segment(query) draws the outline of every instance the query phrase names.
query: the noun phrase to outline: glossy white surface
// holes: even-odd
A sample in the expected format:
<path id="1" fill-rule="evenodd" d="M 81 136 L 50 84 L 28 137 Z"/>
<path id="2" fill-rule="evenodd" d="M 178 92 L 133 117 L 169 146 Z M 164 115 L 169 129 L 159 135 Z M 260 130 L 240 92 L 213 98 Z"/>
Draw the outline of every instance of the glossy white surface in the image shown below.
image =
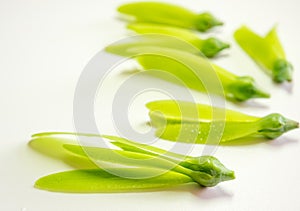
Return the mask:
<path id="1" fill-rule="evenodd" d="M 169 191 L 142 193 L 118 194 L 66 194 L 41 191 L 33 188 L 34 181 L 41 176 L 71 168 L 64 164 L 46 157 L 30 149 L 27 144 L 31 134 L 43 131 L 73 131 L 73 96 L 77 81 L 84 67 L 91 57 L 106 45 L 128 35 L 123 23 L 116 19 L 115 8 L 124 1 L 45 0 L 41 1 L 33 0 L 14 0 L 8 1 L 0 0 L 0 85 L 1 107 L 0 112 L 1 134 L 0 160 L 2 169 L 0 175 L 0 210 L 46 211 L 55 210 L 207 210 L 300 210 L 299 196 L 300 192 L 300 146 L 299 142 L 300 130 L 293 131 L 276 140 L 247 146 L 219 147 L 215 155 L 225 164 L 236 172 L 236 180 L 220 184 L 216 187 L 195 192 Z M 254 1 L 229 0 L 222 2 L 215 0 L 207 1 L 201 0 L 170 1 L 198 11 L 209 10 L 227 24 L 212 33 L 231 42 L 232 48 L 214 62 L 236 73 L 253 75 L 261 86 L 272 94 L 272 98 L 267 100 L 256 100 L 252 103 L 237 105 L 228 102 L 228 107 L 252 114 L 263 115 L 272 112 L 278 112 L 299 121 L 300 90 L 299 29 L 299 10 L 300 4 L 298 0 Z M 234 42 L 232 38 L 233 31 L 242 24 L 247 24 L 257 32 L 266 33 L 275 23 L 279 24 L 279 34 L 289 59 L 293 63 L 295 70 L 292 92 L 288 92 L 286 88 L 274 85 L 269 79 L 241 50 Z M 201 147 L 196 147 L 194 153 L 201 151 Z M 108 134 L 111 128 L 107 128 Z"/>

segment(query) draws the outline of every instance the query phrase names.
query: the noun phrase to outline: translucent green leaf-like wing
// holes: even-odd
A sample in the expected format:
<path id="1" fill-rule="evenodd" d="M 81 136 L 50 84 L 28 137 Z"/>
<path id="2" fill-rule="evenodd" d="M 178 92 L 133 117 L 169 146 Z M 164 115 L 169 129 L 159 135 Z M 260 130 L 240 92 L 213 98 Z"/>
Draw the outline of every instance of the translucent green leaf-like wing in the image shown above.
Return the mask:
<path id="1" fill-rule="evenodd" d="M 114 142 L 113 141 L 111 142 L 110 143 L 116 146 L 125 151 L 135 152 L 139 153 L 146 154 L 153 156 L 157 156 L 159 154 L 151 152 L 135 146 L 133 145 L 126 144 L 121 142 L 116 142 L 118 141 Z"/>
<path id="2" fill-rule="evenodd" d="M 53 174 L 43 177 L 36 181 L 35 187 L 40 189 L 57 192 L 78 193 L 103 193 L 126 192 L 134 192 L 154 190 L 161 190 L 167 188 L 189 183 L 194 181 L 191 178 L 182 174 L 171 171 L 156 177 L 144 179 L 130 179 L 119 177 L 115 175 L 109 173 L 101 169 L 92 169 L 90 170 L 79 170 L 69 171 Z M 141 173 L 147 172 L 154 175 L 154 174 L 159 173 L 156 169 L 146 168 L 138 168 L 136 169 L 127 169 L 127 171 L 133 171 L 130 173 L 138 175 Z"/>
<path id="3" fill-rule="evenodd" d="M 63 145 L 67 150 L 75 154 L 80 156 L 87 157 L 97 163 L 103 166 L 103 162 L 108 162 L 123 165 L 137 167 L 149 167 L 162 169 L 167 170 L 173 169 L 177 164 L 171 161 L 158 156 L 152 156 L 148 154 L 144 154 L 135 152 L 118 150 L 114 150 L 106 148 L 92 147 L 84 147 L 73 145 Z"/>
<path id="4" fill-rule="evenodd" d="M 266 36 L 265 39 L 272 47 L 273 45 L 274 50 L 278 56 L 278 58 L 286 59 L 284 58 L 286 58 L 284 50 L 278 36 L 277 31 L 277 26 L 274 26 L 269 32 Z"/>
<path id="5" fill-rule="evenodd" d="M 192 123 L 172 124 L 168 124 L 164 126 L 158 127 L 156 131 L 156 136 L 163 139 L 167 140 L 193 144 L 194 143 L 201 144 L 205 144 L 216 145 L 230 141 L 243 138 L 252 135 L 257 134 L 258 130 L 258 125 L 254 122 L 248 122 L 244 123 L 240 122 L 239 123 L 235 122 L 226 122 L 224 130 L 223 131 L 221 125 L 218 129 L 218 124 L 214 125 L 213 127 L 211 123 L 204 122 L 199 123 Z M 208 139 L 209 135 L 215 138 L 212 139 Z"/>
<path id="6" fill-rule="evenodd" d="M 60 159 L 66 156 L 67 154 L 67 152 L 63 147 L 64 144 L 77 144 L 77 142 L 73 139 L 68 139 L 68 138 L 44 136 L 45 137 L 33 137 L 33 139 L 29 141 L 29 146 L 35 150 L 40 152 L 48 156 Z"/>
<path id="7" fill-rule="evenodd" d="M 275 62 L 277 58 L 278 57 L 274 54 L 273 49 L 269 43 L 262 37 L 258 35 L 251 30 L 247 27 L 243 26 L 237 30 L 234 34 L 234 36 L 236 40 L 243 50 L 251 57 L 263 67 L 269 70 L 272 70 L 274 62 Z"/>
<path id="8" fill-rule="evenodd" d="M 184 155 L 165 150 L 160 148 L 144 144 L 142 144 L 135 142 L 119 137 L 115 136 L 103 135 L 103 137 L 113 141 L 116 141 L 117 144 L 115 145 L 120 147 L 123 149 L 127 147 L 128 151 L 137 152 L 148 154 L 153 156 L 154 155 L 166 156 L 170 158 L 182 160 L 186 158 L 193 158 L 190 156 Z"/>
<path id="9" fill-rule="evenodd" d="M 210 122 L 213 120 L 218 121 L 223 120 L 227 122 L 252 122 L 257 120 L 260 118 L 241 113 L 236 111 L 215 107 L 208 105 L 201 104 L 197 104 L 190 102 L 183 101 L 165 100 L 161 100 L 159 101 L 155 101 L 147 103 L 146 106 L 150 111 L 150 116 L 159 115 L 163 117 L 176 123 L 184 122 L 189 123 L 196 122 Z"/>
<path id="10" fill-rule="evenodd" d="M 34 134 L 33 137 L 38 138 L 47 138 L 51 141 L 52 140 L 64 140 L 54 136 L 65 136 L 63 135 L 70 136 L 78 136 L 97 137 L 101 137 L 113 142 L 112 144 L 113 144 L 123 149 L 124 148 L 129 149 L 128 151 L 143 153 L 150 155 L 162 155 L 182 160 L 183 159 L 190 157 L 191 156 L 187 156 L 172 152 L 168 151 L 152 146 L 149 145 L 131 141 L 127 139 L 115 136 L 108 135 L 92 134 L 84 133 L 62 132 L 46 132 L 44 133 Z M 68 144 L 75 144 L 75 142 L 72 142 Z M 63 143 L 61 143 L 60 147 L 62 147 Z M 115 143 L 119 143 L 120 144 L 115 144 Z"/>
<path id="11" fill-rule="evenodd" d="M 262 37 L 258 35 L 245 26 L 243 26 L 236 31 L 234 35 L 235 39 L 244 51 L 257 63 L 265 70 L 266 70 L 271 74 L 274 81 L 278 83 L 281 83 L 285 81 L 291 81 L 292 79 L 293 68 L 291 64 L 285 59 L 285 54 L 283 50 L 282 46 L 277 36 L 276 27 L 275 27 L 268 33 L 266 37 Z"/>
<path id="12" fill-rule="evenodd" d="M 74 145 L 65 145 L 64 147 L 71 152 L 79 156 L 88 157 L 103 168 L 103 167 L 107 168 L 111 165 L 106 166 L 106 163 L 102 162 L 107 162 L 115 164 L 128 166 L 133 167 L 138 167 L 155 168 L 162 174 L 166 172 L 171 170 L 193 177 L 193 171 L 182 166 L 178 165 L 180 161 L 170 159 L 166 159 L 161 156 L 152 156 L 148 154 L 144 154 L 128 151 L 114 150 L 96 147 L 81 147 Z M 124 171 L 124 168 L 118 170 L 117 174 L 127 178 L 136 178 L 136 174 L 132 175 L 127 173 L 132 173 L 130 172 Z M 149 177 L 148 172 L 144 172 L 144 174 L 139 176 L 145 178 Z M 205 173 L 201 176 L 210 178 L 211 176 Z M 203 178 L 199 184 L 203 184 L 206 178 Z"/>
<path id="13" fill-rule="evenodd" d="M 161 34 L 146 34 L 148 35 L 131 37 L 131 39 L 128 39 L 127 42 L 123 43 L 119 43 L 107 46 L 105 49 L 107 52 L 115 54 L 122 56 L 130 56 L 139 54 L 152 53 L 146 51 L 145 47 L 152 47 L 163 48 L 176 49 L 185 52 L 189 52 L 196 55 L 199 54 L 199 49 L 187 42 L 186 42 L 179 38 L 173 36 L 171 37 L 167 35 Z"/>
<path id="14" fill-rule="evenodd" d="M 137 21 L 157 23 L 171 25 L 188 28 L 194 28 L 194 20 L 196 19 L 197 15 L 189 10 L 183 8 L 176 5 L 164 3 L 154 2 L 136 2 L 134 3 L 124 4 L 117 9 L 121 13 L 135 17 Z"/>
<path id="15" fill-rule="evenodd" d="M 218 53 L 224 49 L 229 48 L 229 44 L 223 42 L 218 39 L 213 37 L 206 39 L 202 39 L 196 34 L 190 30 L 180 28 L 176 27 L 166 26 L 157 24 L 145 23 L 132 23 L 134 24 L 129 24 L 127 27 L 132 30 L 140 34 L 159 34 L 171 36 L 176 37 L 182 40 L 191 44 L 200 51 L 206 56 L 209 57 L 213 57 L 218 54 Z M 177 48 L 176 47 L 175 44 L 173 47 Z"/>
<path id="16" fill-rule="evenodd" d="M 133 3 L 125 4 L 119 7 L 118 10 L 120 13 L 134 17 L 136 21 L 141 22 L 147 22 L 168 25 L 176 26 L 186 28 L 195 29 L 203 32 L 215 26 L 223 25 L 223 23 L 217 19 L 211 14 L 207 12 L 201 13 L 202 14 L 197 14 L 185 8 L 172 4 L 156 2 L 135 2 Z"/>
<path id="17" fill-rule="evenodd" d="M 52 136 L 33 136 L 33 139 L 29 142 L 29 146 L 33 149 L 43 154 L 53 158 L 58 159 L 63 161 L 69 165 L 76 168 L 85 168 L 83 169 L 92 168 L 96 168 L 97 166 L 89 159 L 81 156 L 77 156 L 71 153 L 64 148 L 63 145 L 67 144 L 71 144 L 76 145 L 77 143 L 76 139 L 58 137 Z"/>
<path id="18" fill-rule="evenodd" d="M 127 25 L 127 28 L 132 30 L 140 34 L 147 34 L 151 33 L 156 34 L 161 34 L 165 35 L 174 36 L 185 41 L 190 43 L 200 50 L 201 45 L 203 41 L 200 37 L 191 31 L 180 28 L 168 26 L 158 25 L 160 24 L 142 23 L 132 23 Z"/>

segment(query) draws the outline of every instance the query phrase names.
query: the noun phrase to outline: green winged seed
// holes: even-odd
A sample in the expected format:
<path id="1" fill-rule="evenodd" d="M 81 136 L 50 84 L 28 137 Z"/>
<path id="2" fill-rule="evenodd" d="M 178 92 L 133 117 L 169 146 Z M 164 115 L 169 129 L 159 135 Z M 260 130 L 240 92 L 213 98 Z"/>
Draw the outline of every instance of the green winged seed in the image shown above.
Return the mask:
<path id="1" fill-rule="evenodd" d="M 136 22 L 144 22 L 161 24 L 180 27 L 184 28 L 193 29 L 204 32 L 211 28 L 216 26 L 223 25 L 223 23 L 215 18 L 214 16 L 207 12 L 199 14 L 197 14 L 189 10 L 179 6 L 173 4 L 156 2 L 134 2 L 119 6 L 118 10 L 120 13 L 134 17 Z"/>
<path id="2" fill-rule="evenodd" d="M 210 185 L 211 186 L 215 185 L 221 181 L 225 181 L 235 179 L 234 172 L 226 168 L 219 160 L 212 156 L 204 156 L 196 157 L 188 156 L 184 156 L 184 161 L 180 162 L 179 165 L 186 168 L 190 169 L 194 171 L 198 171 L 206 173 L 211 175 L 213 178 L 210 182 L 206 181 L 206 185 Z M 164 156 L 164 155 L 168 155 L 170 156 L 169 152 L 153 147 L 152 150 L 159 152 L 155 155 L 159 155 L 159 153 L 163 153 L 163 157 L 168 160 L 172 161 L 173 160 L 168 157 Z M 137 152 L 137 147 L 121 144 L 121 148 L 122 147 L 129 151 Z M 143 145 L 139 150 L 139 151 L 153 156 L 156 154 L 148 151 L 147 150 L 147 146 L 146 144 L 144 149 Z M 176 153 L 171 153 L 172 156 L 173 154 L 173 159 L 179 158 L 183 158 L 183 156 Z M 114 139 L 114 136 L 110 138 Z M 116 142 L 114 143 L 119 143 L 120 145 L 120 142 Z"/>
<path id="3" fill-rule="evenodd" d="M 147 155 L 154 156 L 158 156 L 171 162 L 179 163 L 180 166 L 187 167 L 187 165 L 194 168 L 191 170 L 198 170 L 204 169 L 203 163 L 210 163 L 209 167 L 211 172 L 220 172 L 212 174 L 216 177 L 222 177 L 226 178 L 233 172 L 225 168 L 218 160 L 211 156 L 191 157 L 193 156 L 183 155 L 161 149 L 156 147 L 138 143 L 120 137 L 114 136 L 93 134 L 75 133 L 49 132 L 51 133 L 46 133 L 36 134 L 32 136 L 36 138 L 41 137 L 39 138 L 46 137 L 49 139 L 56 136 L 67 135 L 95 137 L 100 137 L 105 138 L 113 144 L 123 150 L 129 152 L 141 153 Z M 80 156 L 87 157 L 87 156 L 81 148 L 74 148 L 74 146 L 70 146 L 69 140 L 64 146 L 65 149 L 69 147 L 69 151 L 76 154 Z M 231 111 L 231 117 L 238 118 L 242 115 L 237 112 Z M 205 114 L 209 114 L 211 111 L 211 107 L 206 106 Z M 193 109 L 189 108 L 188 112 L 191 112 L 188 114 L 192 115 L 191 110 Z M 95 149 L 99 152 L 104 149 Z M 110 162 L 113 157 L 109 156 Z M 111 150 L 106 152 L 111 153 Z M 141 166 L 145 165 L 142 162 Z M 122 161 L 125 165 L 124 161 Z"/>
<path id="4" fill-rule="evenodd" d="M 216 108 L 205 105 L 191 103 L 189 102 L 167 100 L 163 101 L 155 101 L 147 104 L 152 125 L 156 128 L 156 136 L 171 141 L 178 141 L 187 143 L 212 144 L 216 144 L 228 142 L 234 140 L 239 140 L 243 143 L 243 138 L 258 136 L 273 139 L 278 137 L 288 131 L 299 127 L 298 122 L 286 118 L 279 114 L 270 114 L 264 117 L 256 117 L 229 110 L 223 110 L 224 113 L 220 112 L 221 108 Z M 209 133 L 216 137 L 220 137 L 220 140 L 213 143 L 207 143 Z"/>
<path id="5" fill-rule="evenodd" d="M 193 32 L 189 30 L 176 27 L 159 25 L 160 24 L 144 23 L 130 23 L 132 24 L 128 24 L 127 28 L 132 30 L 140 34 L 150 34 L 148 33 L 156 34 L 160 34 L 177 37 L 178 38 L 183 40 L 191 44 L 202 52 L 205 56 L 210 58 L 215 56 L 222 50 L 230 47 L 230 45 L 221 41 L 218 39 L 213 37 L 205 39 L 201 39 L 198 35 Z"/>
<path id="6" fill-rule="evenodd" d="M 246 26 L 243 26 L 235 32 L 234 36 L 237 42 L 246 53 L 257 63 L 270 74 L 275 82 L 281 83 L 285 81 L 291 81 L 292 77 L 293 67 L 286 59 L 285 53 L 282 46 L 277 34 L 276 27 L 272 28 L 270 32 L 264 37 L 258 35 Z"/>
<path id="7" fill-rule="evenodd" d="M 141 171 L 138 169 L 151 169 L 155 168 L 157 172 L 160 171 L 160 174 L 171 171 L 174 171 L 190 177 L 189 182 L 193 181 L 203 186 L 214 186 L 223 181 L 234 179 L 234 172 L 228 169 L 215 158 L 211 156 L 194 157 L 181 155 L 176 153 L 168 152 L 159 148 L 133 142 L 119 137 L 111 136 L 104 136 L 113 143 L 118 142 L 122 147 L 123 151 L 96 147 L 82 147 L 78 145 L 74 145 L 70 144 L 70 140 L 66 141 L 63 148 L 75 156 L 88 160 L 92 159 L 94 161 L 108 162 L 114 164 L 119 164 L 136 168 L 122 168 L 116 169 L 117 172 L 128 177 L 133 176 L 139 176 L 141 177 L 149 175 L 149 171 Z M 54 132 L 52 133 L 43 133 L 33 135 L 33 138 L 38 140 L 40 147 L 40 150 L 45 143 L 45 148 L 43 151 L 47 151 L 49 144 L 46 144 L 43 139 L 51 140 L 51 137 L 59 139 L 57 136 L 70 135 L 76 135 L 94 137 L 98 137 L 101 135 L 93 134 L 59 133 Z M 55 191 L 72 192 L 91 192 L 86 190 L 80 190 L 75 187 L 71 191 L 67 190 L 59 190 L 59 187 L 53 187 L 47 183 L 48 179 L 55 180 L 65 173 L 58 174 L 50 175 L 40 179 L 36 184 L 38 188 Z M 58 179 L 62 187 L 69 182 Z M 61 145 L 53 145 L 61 150 Z M 67 139 L 61 138 L 61 144 Z M 107 191 L 113 192 L 117 190 L 112 189 Z M 98 189 L 97 188 L 96 192 L 104 192 Z M 163 187 L 163 183 L 159 186 Z M 190 164 L 191 168 L 188 167 Z M 52 151 L 56 149 L 51 149 Z"/>
<path id="8" fill-rule="evenodd" d="M 227 99 L 238 101 L 244 101 L 253 98 L 268 98 L 271 96 L 257 87 L 253 78 L 249 76 L 237 76 L 218 66 L 209 62 L 209 61 L 200 55 L 196 55 L 194 49 L 185 45 L 176 45 L 176 41 L 172 39 L 162 43 L 159 41 L 155 40 L 155 36 L 150 36 L 146 39 L 138 40 L 129 43 L 112 45 L 107 47 L 105 51 L 122 56 L 140 55 L 135 58 L 145 71 L 150 70 L 156 70 L 163 71 L 172 76 L 163 74 L 155 74 L 154 76 L 177 84 L 180 79 L 180 84 L 201 92 L 208 92 L 220 95 L 225 95 Z M 207 85 L 211 85 L 209 89 L 207 89 Z M 173 77 L 177 79 L 175 81 Z"/>
<path id="9" fill-rule="evenodd" d="M 217 159 L 210 156 L 201 157 L 190 159 L 199 163 L 192 164 L 200 166 L 197 170 L 189 169 L 188 166 L 184 166 L 178 165 L 176 161 L 172 162 L 172 159 L 164 159 L 163 157 L 155 156 L 133 152 L 127 151 L 119 151 L 94 147 L 84 147 L 84 150 L 87 151 L 90 157 L 97 162 L 99 161 L 103 161 L 133 166 L 140 167 L 156 168 L 168 171 L 172 170 L 173 171 L 184 174 L 190 177 L 201 186 L 205 186 L 207 187 L 214 186 L 223 181 L 230 180 L 234 178 L 234 172 L 228 169 L 223 165 Z M 88 156 L 84 152 L 80 146 L 66 145 L 66 149 L 69 150 L 77 155 Z M 122 170 L 120 174 L 129 177 L 133 175 L 128 175 Z M 200 171 L 204 168 L 209 168 L 209 171 Z M 188 159 L 187 163 L 191 162 Z M 121 155 L 125 157 L 119 156 Z"/>

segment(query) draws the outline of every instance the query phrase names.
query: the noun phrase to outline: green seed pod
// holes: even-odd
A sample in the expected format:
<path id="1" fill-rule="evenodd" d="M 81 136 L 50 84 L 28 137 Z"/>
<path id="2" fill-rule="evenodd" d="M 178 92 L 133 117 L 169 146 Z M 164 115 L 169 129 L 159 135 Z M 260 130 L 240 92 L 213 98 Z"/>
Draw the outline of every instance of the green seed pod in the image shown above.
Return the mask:
<path id="1" fill-rule="evenodd" d="M 230 45 L 219 40 L 219 39 L 211 37 L 212 38 L 205 39 L 201 39 L 198 35 L 193 32 L 189 30 L 176 27 L 166 26 L 157 24 L 145 23 L 132 23 L 127 26 L 129 30 L 130 29 L 140 34 L 159 34 L 173 36 L 177 38 L 181 39 L 191 44 L 202 52 L 205 56 L 210 58 L 213 57 L 223 50 L 230 47 Z"/>
<path id="2" fill-rule="evenodd" d="M 243 26 L 235 32 L 234 36 L 237 42 L 246 53 L 257 63 L 272 76 L 273 80 L 278 83 L 281 83 L 285 81 L 291 81 L 292 77 L 293 67 L 286 59 L 285 53 L 282 46 L 277 34 L 276 27 L 272 28 L 270 32 L 264 37 L 258 35 L 245 26 Z"/>
<path id="3" fill-rule="evenodd" d="M 211 28 L 216 26 L 223 25 L 223 23 L 215 18 L 214 16 L 206 12 L 201 14 L 197 14 L 189 10 L 179 6 L 171 4 L 166 3 L 154 2 L 135 2 L 133 3 L 125 4 L 119 7 L 118 10 L 120 13 L 134 17 L 137 22 L 144 22 L 161 24 L 191 29 L 195 29 L 199 31 L 204 32 Z"/>
<path id="4" fill-rule="evenodd" d="M 200 48 L 200 51 L 203 52 L 204 55 L 210 58 L 210 57 L 214 57 L 216 55 L 221 51 L 225 49 L 230 47 L 230 45 L 219 40 L 219 39 L 212 37 L 204 40 Z"/>
<path id="5" fill-rule="evenodd" d="M 183 85 L 195 90 L 203 92 L 209 91 L 211 93 L 227 97 L 227 99 L 235 101 L 244 101 L 253 98 L 270 98 L 269 94 L 258 88 L 251 77 L 242 77 L 235 75 L 220 67 L 211 63 L 206 59 L 198 54 L 197 56 L 197 50 L 188 44 L 184 45 L 174 38 L 172 39 L 162 38 L 165 36 L 155 36 L 148 35 L 146 38 L 124 44 L 116 44 L 107 47 L 105 51 L 122 56 L 130 56 L 131 54 L 140 55 L 135 58 L 145 71 L 150 70 L 157 70 L 167 72 L 181 81 L 180 85 Z M 156 74 L 155 76 L 174 83 L 178 83 L 171 78 Z M 215 84 L 215 86 L 207 89 L 206 85 Z M 159 40 L 155 39 L 158 37 L 160 38 Z M 204 84 L 202 81 L 206 80 Z"/>
<path id="6" fill-rule="evenodd" d="M 58 150 L 61 157 L 65 154 L 69 156 L 74 156 L 88 161 L 97 163 L 101 161 L 108 163 L 126 165 L 126 168 L 110 168 L 105 171 L 100 168 L 70 171 L 53 174 L 43 177 L 36 181 L 35 187 L 40 189 L 59 192 L 87 193 L 106 192 L 123 192 L 142 191 L 160 189 L 176 186 L 193 182 L 206 187 L 214 186 L 223 181 L 234 179 L 234 172 L 228 169 L 218 160 L 211 156 L 192 157 L 166 151 L 162 149 L 155 147 L 137 143 L 118 137 L 93 134 L 83 134 L 54 132 L 52 133 L 43 133 L 33 135 L 33 140 L 31 146 L 38 146 L 38 151 L 51 155 L 54 151 Z M 122 150 L 114 150 L 106 148 L 81 146 L 77 144 L 76 137 L 72 141 L 71 135 L 77 136 L 100 137 L 105 138 L 116 146 Z M 139 179 L 128 178 L 128 175 L 134 175 L 134 177 L 142 177 Z M 117 176 L 108 172 L 117 172 L 122 174 Z M 141 178 L 146 175 L 156 175 L 153 177 Z M 51 139 L 56 143 L 51 145 Z M 68 139 L 62 138 L 66 134 Z M 49 149 L 50 153 L 46 153 Z"/>
<path id="7" fill-rule="evenodd" d="M 237 142 L 243 143 L 243 138 L 250 138 L 265 137 L 270 139 L 274 139 L 291 130 L 299 127 L 298 122 L 286 118 L 279 114 L 271 114 L 264 117 L 257 117 L 248 115 L 234 111 L 222 109 L 226 115 L 222 118 L 213 116 L 214 113 L 220 113 L 221 108 L 214 108 L 210 106 L 180 101 L 164 100 L 166 101 L 156 101 L 148 103 L 146 107 L 150 110 L 149 114 L 151 121 L 151 125 L 156 128 L 156 136 L 167 140 L 187 143 L 210 144 L 214 145 L 215 144 L 223 143 L 235 140 Z M 220 137 L 220 139 L 212 143 L 207 143 L 210 132 L 216 137 Z"/>
<path id="8" fill-rule="evenodd" d="M 235 178 L 234 172 L 226 168 L 219 160 L 214 157 L 210 156 L 203 156 L 199 157 L 186 159 L 183 163 L 179 164 L 187 168 L 194 170 L 194 174 L 197 175 L 197 172 L 204 172 L 212 176 L 211 179 L 207 179 L 206 184 L 206 186 L 214 186 L 222 181 L 224 181 L 231 180 Z"/>
<path id="9" fill-rule="evenodd" d="M 239 101 L 243 101 L 247 100 L 251 98 L 269 98 L 270 96 L 269 94 L 259 89 L 255 84 L 255 82 L 253 78 L 249 76 L 243 76 L 241 77 L 236 77 L 236 80 L 229 84 L 226 88 L 226 93 L 233 98 Z"/>
<path id="10" fill-rule="evenodd" d="M 277 113 L 273 113 L 275 114 L 271 114 L 263 118 L 259 121 L 261 128 L 258 132 L 260 134 L 268 138 L 273 139 L 274 139 L 280 136 L 284 133 L 288 131 L 299 127 L 299 123 L 295 121 L 288 119 Z"/>

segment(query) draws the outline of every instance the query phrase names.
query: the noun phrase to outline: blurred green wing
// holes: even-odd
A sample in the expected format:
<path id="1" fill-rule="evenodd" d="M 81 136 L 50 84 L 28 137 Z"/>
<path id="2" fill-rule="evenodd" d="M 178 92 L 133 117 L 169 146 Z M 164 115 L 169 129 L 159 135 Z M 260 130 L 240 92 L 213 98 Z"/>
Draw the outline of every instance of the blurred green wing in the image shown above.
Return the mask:
<path id="1" fill-rule="evenodd" d="M 284 50 L 280 41 L 278 37 L 277 31 L 277 27 L 275 25 L 266 36 L 265 39 L 269 44 L 269 45 L 273 46 L 275 52 L 277 53 L 279 59 L 280 58 L 284 59 L 286 58 Z"/>
<path id="2" fill-rule="evenodd" d="M 194 33 L 192 31 L 180 28 L 175 27 L 165 26 L 157 24 L 145 23 L 133 23 L 126 26 L 130 29 L 140 34 L 150 34 L 148 33 L 167 35 L 176 37 L 190 43 L 200 50 L 201 50 L 201 45 L 203 41 L 201 38 Z"/>
<path id="3" fill-rule="evenodd" d="M 246 53 L 262 66 L 268 70 L 272 70 L 273 69 L 273 65 L 277 58 L 278 57 L 274 54 L 272 46 L 262 37 L 258 35 L 251 30 L 247 27 L 243 26 L 237 30 L 234 34 L 234 36 L 237 42 Z"/>
<path id="4" fill-rule="evenodd" d="M 122 5 L 118 8 L 118 11 L 123 14 L 129 15 L 133 17 L 140 22 L 147 22 L 164 24 L 171 25 L 188 28 L 194 28 L 194 23 L 198 15 L 191 11 L 182 7 L 175 5 L 166 3 L 154 2 L 133 2 L 135 3 L 130 3 Z"/>

